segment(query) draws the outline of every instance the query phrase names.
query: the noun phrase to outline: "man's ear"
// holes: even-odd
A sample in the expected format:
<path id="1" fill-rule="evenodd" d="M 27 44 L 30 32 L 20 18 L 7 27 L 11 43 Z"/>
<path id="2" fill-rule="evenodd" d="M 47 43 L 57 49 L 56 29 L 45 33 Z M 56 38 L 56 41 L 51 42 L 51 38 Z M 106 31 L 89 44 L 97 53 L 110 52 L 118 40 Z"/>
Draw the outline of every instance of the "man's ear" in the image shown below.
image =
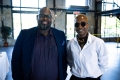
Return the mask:
<path id="1" fill-rule="evenodd" d="M 36 19 L 38 22 L 39 17 L 37 14 Z"/>

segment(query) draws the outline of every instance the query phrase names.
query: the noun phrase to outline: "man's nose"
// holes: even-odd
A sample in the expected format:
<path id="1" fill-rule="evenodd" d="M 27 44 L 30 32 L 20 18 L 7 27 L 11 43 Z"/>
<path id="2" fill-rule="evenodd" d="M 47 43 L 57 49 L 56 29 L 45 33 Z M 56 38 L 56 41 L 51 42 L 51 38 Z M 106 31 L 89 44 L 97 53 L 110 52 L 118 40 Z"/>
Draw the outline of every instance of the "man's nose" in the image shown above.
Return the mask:
<path id="1" fill-rule="evenodd" d="M 80 28 L 84 27 L 83 26 L 82 27 L 80 23 L 78 27 Z"/>

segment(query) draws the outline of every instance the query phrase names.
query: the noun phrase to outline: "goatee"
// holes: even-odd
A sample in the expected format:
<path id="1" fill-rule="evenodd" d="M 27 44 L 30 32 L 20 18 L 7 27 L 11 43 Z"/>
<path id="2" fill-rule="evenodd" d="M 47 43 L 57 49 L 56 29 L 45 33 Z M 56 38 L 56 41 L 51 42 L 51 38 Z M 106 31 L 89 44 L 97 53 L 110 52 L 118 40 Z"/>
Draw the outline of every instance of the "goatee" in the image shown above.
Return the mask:
<path id="1" fill-rule="evenodd" d="M 43 25 L 45 24 L 41 25 L 38 27 L 42 30 L 46 30 L 51 26 L 47 25 Z"/>

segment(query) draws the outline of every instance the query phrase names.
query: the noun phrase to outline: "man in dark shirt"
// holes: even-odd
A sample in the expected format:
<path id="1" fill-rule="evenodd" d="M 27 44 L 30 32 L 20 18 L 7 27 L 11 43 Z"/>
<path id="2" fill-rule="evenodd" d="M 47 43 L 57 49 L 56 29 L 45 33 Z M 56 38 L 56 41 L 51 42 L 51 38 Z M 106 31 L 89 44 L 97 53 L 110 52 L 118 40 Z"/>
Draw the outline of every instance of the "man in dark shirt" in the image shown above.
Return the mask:
<path id="1" fill-rule="evenodd" d="M 66 39 L 63 31 L 61 31 L 51 27 L 52 19 L 51 12 L 49 8 L 45 7 L 41 9 L 37 17 L 38 26 L 30 29 L 25 30 L 21 30 L 21 31 L 16 41 L 13 51 L 12 58 L 12 63 L 11 61 L 12 67 L 12 74 L 13 80 L 65 80 L 66 76 L 67 76 L 66 72 L 67 68 L 66 53 Z"/>

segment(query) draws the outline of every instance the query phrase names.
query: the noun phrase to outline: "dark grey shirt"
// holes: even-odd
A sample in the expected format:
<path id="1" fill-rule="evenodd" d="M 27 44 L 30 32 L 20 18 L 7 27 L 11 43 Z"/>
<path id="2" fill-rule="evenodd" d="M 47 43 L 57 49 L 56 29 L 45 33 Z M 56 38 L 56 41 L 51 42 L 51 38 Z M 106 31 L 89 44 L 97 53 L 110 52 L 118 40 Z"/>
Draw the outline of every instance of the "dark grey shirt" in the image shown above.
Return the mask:
<path id="1" fill-rule="evenodd" d="M 53 33 L 52 34 L 52 30 L 50 30 L 48 35 L 46 36 L 45 36 L 38 31 L 38 33 L 36 39 L 34 48 L 33 57 L 31 69 L 31 79 L 34 80 L 57 80 L 58 78 L 58 53 L 56 44 Z"/>

